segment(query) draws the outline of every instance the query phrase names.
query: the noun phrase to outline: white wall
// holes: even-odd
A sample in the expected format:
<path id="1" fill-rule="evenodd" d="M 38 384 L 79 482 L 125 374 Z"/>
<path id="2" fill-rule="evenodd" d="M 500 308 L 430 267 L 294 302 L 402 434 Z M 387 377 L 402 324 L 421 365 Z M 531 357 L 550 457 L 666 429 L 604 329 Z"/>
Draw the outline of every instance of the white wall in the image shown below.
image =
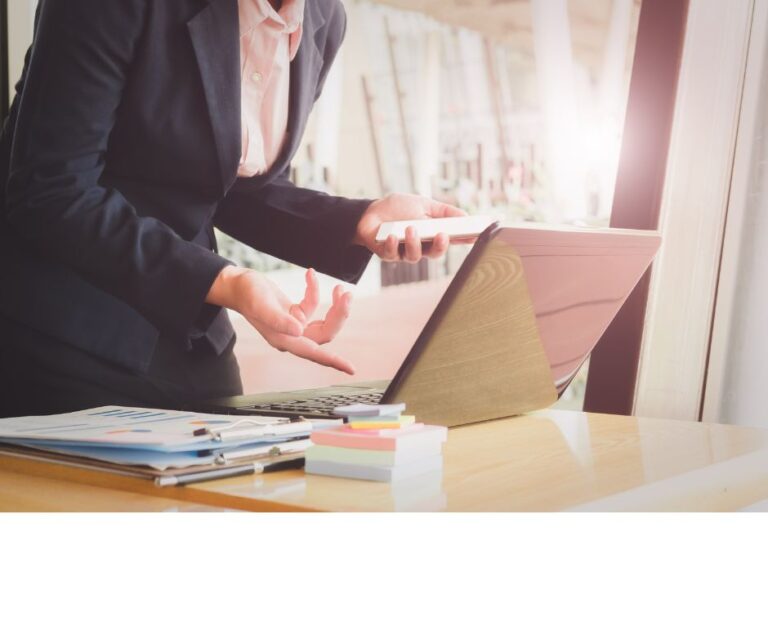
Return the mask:
<path id="1" fill-rule="evenodd" d="M 745 85 L 724 246 L 703 415 L 704 420 L 753 426 L 768 427 L 768 374 L 765 367 L 768 362 L 768 208 L 768 0 L 756 0 L 749 61 L 745 77 Z"/>
<path id="2" fill-rule="evenodd" d="M 745 73 L 748 63 L 754 0 L 690 0 L 659 224 L 663 242 L 653 267 L 634 409 L 635 415 L 685 420 L 699 420 L 709 356 L 713 316 L 715 311 L 719 269 L 727 216 L 737 135 L 741 126 L 741 105 Z"/>
<path id="3" fill-rule="evenodd" d="M 768 307 L 768 139 L 768 101 L 764 101 L 762 131 L 760 137 L 755 142 L 755 162 L 752 193 L 746 212 L 745 231 L 741 246 L 739 274 L 739 284 L 734 304 L 734 315 L 729 340 L 730 349 L 725 366 L 725 386 L 718 420 L 722 422 L 768 427 Z"/>
<path id="4" fill-rule="evenodd" d="M 8 4 L 9 57 L 9 93 L 12 98 L 14 94 L 13 88 L 22 72 L 24 56 L 32 39 L 34 12 L 37 2 L 36 0 L 11 0 Z"/>

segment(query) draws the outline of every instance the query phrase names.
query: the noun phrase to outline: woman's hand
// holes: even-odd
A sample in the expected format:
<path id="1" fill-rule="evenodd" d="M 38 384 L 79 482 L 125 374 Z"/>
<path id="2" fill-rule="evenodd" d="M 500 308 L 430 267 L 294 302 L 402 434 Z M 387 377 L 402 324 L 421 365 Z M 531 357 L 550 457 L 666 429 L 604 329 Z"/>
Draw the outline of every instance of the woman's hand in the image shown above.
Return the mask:
<path id="1" fill-rule="evenodd" d="M 358 224 L 354 243 L 366 247 L 385 261 L 404 261 L 415 264 L 423 257 L 438 258 L 444 255 L 449 245 L 448 235 L 442 233 L 437 235 L 432 242 L 424 248 L 420 239 L 411 226 L 407 228 L 405 242 L 401 252 L 396 235 L 391 235 L 383 242 L 376 242 L 375 238 L 381 224 L 385 222 L 431 218 L 466 216 L 466 212 L 454 206 L 415 195 L 393 194 L 372 203 L 364 213 Z"/>
<path id="2" fill-rule="evenodd" d="M 337 335 L 349 315 L 351 298 L 351 293 L 345 292 L 341 286 L 336 286 L 333 292 L 333 302 L 324 319 L 310 322 L 319 304 L 319 287 L 317 277 L 312 269 L 307 271 L 305 296 L 300 303 L 292 303 L 273 282 L 256 271 L 230 266 L 222 270 L 209 291 L 206 302 L 234 310 L 242 314 L 267 341 L 272 347 L 329 367 L 354 375 L 354 367 L 346 360 L 322 348 L 321 345 L 329 342 Z"/>

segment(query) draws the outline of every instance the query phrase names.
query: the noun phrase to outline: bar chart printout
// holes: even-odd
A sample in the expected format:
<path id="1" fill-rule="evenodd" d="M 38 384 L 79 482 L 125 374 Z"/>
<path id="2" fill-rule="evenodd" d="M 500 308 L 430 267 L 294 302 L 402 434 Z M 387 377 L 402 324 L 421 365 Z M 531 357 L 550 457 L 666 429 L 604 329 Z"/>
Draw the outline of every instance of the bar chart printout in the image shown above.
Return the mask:
<path id="1" fill-rule="evenodd" d="M 0 441 L 20 443 L 40 442 L 65 444 L 137 447 L 167 451 L 189 450 L 202 448 L 211 443 L 211 435 L 197 431 L 203 429 L 214 431 L 218 428 L 226 428 L 234 423 L 232 418 L 224 415 L 200 414 L 191 412 L 122 407 L 102 407 L 73 413 L 56 415 L 0 419 Z M 266 432 L 282 419 L 253 416 L 249 416 L 247 422 L 254 427 L 263 427 Z"/>

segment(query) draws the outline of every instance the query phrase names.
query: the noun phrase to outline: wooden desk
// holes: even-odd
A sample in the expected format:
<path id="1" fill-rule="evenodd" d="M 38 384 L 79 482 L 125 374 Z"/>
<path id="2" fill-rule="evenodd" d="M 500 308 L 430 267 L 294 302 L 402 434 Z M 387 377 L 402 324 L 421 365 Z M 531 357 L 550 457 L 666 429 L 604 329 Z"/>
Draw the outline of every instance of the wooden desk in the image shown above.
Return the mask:
<path id="1" fill-rule="evenodd" d="M 4 469 L 0 471 L 0 511 L 13 512 L 54 512 L 59 511 L 82 512 L 133 512 L 222 511 L 223 508 L 191 503 L 168 498 L 160 498 L 137 492 L 128 492 L 64 480 L 26 474 Z"/>
<path id="2" fill-rule="evenodd" d="M 240 477 L 179 488 L 161 489 L 143 481 L 2 457 L 0 463 L 0 509 L 27 509 L 39 509 L 40 497 L 50 497 L 47 509 L 85 509 L 82 487 L 78 487 L 78 496 L 53 498 L 49 491 L 62 489 L 62 480 L 88 486 L 96 507 L 105 502 L 118 510 L 146 502 L 146 509 L 164 509 L 161 503 L 184 503 L 246 510 L 321 510 L 356 511 L 411 510 L 490 511 L 613 510 L 736 510 L 768 500 L 768 431 L 738 427 L 549 410 L 528 416 L 500 420 L 451 430 L 445 450 L 443 471 L 398 485 L 306 475 L 298 470 L 259 476 Z M 7 507 L 7 486 L 25 487 L 16 494 L 16 508 Z M 143 501 L 125 495 L 126 491 L 140 496 Z"/>

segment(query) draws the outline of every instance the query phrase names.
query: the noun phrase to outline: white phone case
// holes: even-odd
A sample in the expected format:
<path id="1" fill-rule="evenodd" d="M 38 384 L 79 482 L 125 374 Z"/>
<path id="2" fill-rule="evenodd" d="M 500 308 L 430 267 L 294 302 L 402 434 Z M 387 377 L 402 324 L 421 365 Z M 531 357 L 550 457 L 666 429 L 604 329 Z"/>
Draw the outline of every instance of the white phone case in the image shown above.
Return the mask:
<path id="1" fill-rule="evenodd" d="M 391 235 L 395 235 L 400 242 L 404 241 L 406 228 L 412 225 L 423 242 L 433 240 L 436 235 L 442 232 L 446 233 L 452 239 L 476 238 L 490 225 L 498 220 L 492 217 L 476 215 L 478 216 L 434 218 L 388 222 L 381 225 L 377 233 L 376 242 L 383 242 Z"/>

